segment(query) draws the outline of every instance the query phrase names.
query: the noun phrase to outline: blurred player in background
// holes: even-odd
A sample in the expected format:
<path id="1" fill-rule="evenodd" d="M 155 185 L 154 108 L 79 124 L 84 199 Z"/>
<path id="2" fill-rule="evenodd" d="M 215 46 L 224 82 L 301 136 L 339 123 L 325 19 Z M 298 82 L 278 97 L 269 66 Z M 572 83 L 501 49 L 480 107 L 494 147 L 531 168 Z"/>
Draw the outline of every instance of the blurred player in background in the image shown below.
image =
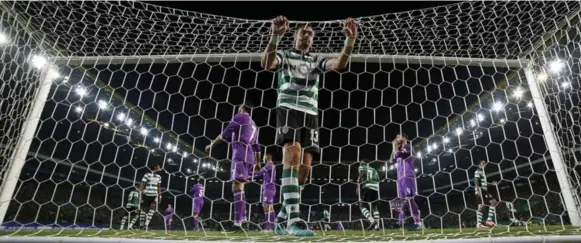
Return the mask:
<path id="1" fill-rule="evenodd" d="M 138 218 L 139 214 L 139 203 L 140 201 L 138 187 L 139 189 L 139 185 L 136 185 L 130 193 L 127 199 L 126 210 L 126 214 L 122 219 L 121 223 L 120 230 L 123 230 L 126 223 L 126 222 L 131 221 L 131 216 L 135 220 Z"/>
<path id="2" fill-rule="evenodd" d="M 324 227 L 323 228 L 324 231 L 331 230 L 331 228 L 329 224 L 330 220 L 330 214 L 328 210 L 326 208 L 323 212 L 323 216 L 322 221 Z"/>
<path id="3" fill-rule="evenodd" d="M 399 198 L 404 199 L 402 207 L 399 213 L 399 222 L 402 227 L 404 223 L 405 213 L 405 209 L 409 207 L 416 229 L 421 229 L 422 226 L 419 209 L 414 199 L 416 195 L 416 177 L 414 165 L 414 159 L 412 155 L 412 150 L 411 145 L 407 143 L 408 136 L 402 133 L 401 135 L 397 135 L 393 143 L 392 157 L 397 164 L 397 176 L 398 194 Z"/>
<path id="4" fill-rule="evenodd" d="M 359 197 L 359 206 L 360 210 L 363 215 L 370 223 L 370 225 L 367 230 L 379 229 L 379 211 L 377 205 L 379 202 L 379 183 L 380 179 L 377 170 L 370 166 L 370 161 L 367 159 L 363 159 L 359 167 L 359 173 L 358 180 L 357 193 Z"/>
<path id="5" fill-rule="evenodd" d="M 321 73 L 332 70 L 340 70 L 346 67 L 353 49 L 357 33 L 357 23 L 352 19 L 347 19 L 344 23 L 344 30 L 346 37 L 344 48 L 337 58 L 329 59 L 309 54 L 313 43 L 315 32 L 313 28 L 307 25 L 300 26 L 294 34 L 294 46 L 293 50 L 277 51 L 278 43 L 289 29 L 289 23 L 286 17 L 280 16 L 273 20 L 271 28 L 271 38 L 262 56 L 261 65 L 265 69 L 278 71 L 277 126 L 277 144 L 283 146 L 283 170 L 282 177 L 283 206 L 277 218 L 277 224 L 287 220 L 287 228 L 283 229 L 280 224 L 275 227 L 275 232 L 279 235 L 289 234 L 296 236 L 314 236 L 314 232 L 307 229 L 308 225 L 300 219 L 300 184 L 305 183 L 310 172 L 313 155 L 319 153 L 318 125 L 318 92 Z"/>
<path id="6" fill-rule="evenodd" d="M 200 216 L 204 203 L 204 191 L 205 193 L 204 187 L 201 181 L 199 179 L 198 183 L 194 184 L 190 192 L 193 198 L 192 205 L 192 212 L 194 220 L 194 230 L 197 231 L 199 230 L 199 224 L 200 226 L 199 217 Z"/>
<path id="7" fill-rule="evenodd" d="M 167 209 L 166 207 L 165 213 L 164 220 L 168 230 L 171 230 L 172 228 L 173 217 L 174 213 L 174 209 L 173 209 L 171 204 L 168 204 Z"/>
<path id="8" fill-rule="evenodd" d="M 493 227 L 496 226 L 495 222 L 496 206 L 498 202 L 495 195 L 496 190 L 489 190 L 488 185 L 496 185 L 496 182 L 488 183 L 486 178 L 485 171 L 486 162 L 483 160 L 479 162 L 479 166 L 475 173 L 474 182 L 475 180 L 476 190 L 475 194 L 477 198 L 478 207 L 477 214 L 477 228 L 482 228 L 482 220 L 483 212 L 486 206 L 490 207 L 489 208 L 488 213 L 488 217 L 485 224 L 489 227 Z"/>
<path id="9" fill-rule="evenodd" d="M 150 222 L 154 214 L 157 209 L 157 205 L 161 200 L 161 176 L 158 174 L 161 170 L 161 166 L 156 164 L 151 167 L 151 172 L 147 173 L 143 176 L 141 186 L 140 184 L 141 200 L 141 216 L 145 215 L 145 222 L 142 226 L 147 230 Z M 132 229 L 135 219 L 129 224 L 128 228 Z"/>
<path id="10" fill-rule="evenodd" d="M 265 165 L 254 177 L 255 179 L 262 178 L 262 184 L 261 188 L 262 192 L 262 200 L 264 209 L 265 225 L 265 230 L 269 231 L 274 229 L 275 216 L 274 207 L 274 200 L 276 193 L 276 170 L 270 153 L 265 153 L 264 159 L 265 161 Z"/>
<path id="11" fill-rule="evenodd" d="M 240 105 L 238 112 L 224 130 L 210 145 L 206 146 L 206 152 L 210 152 L 213 147 L 226 141 L 230 141 L 232 149 L 232 159 L 230 171 L 230 180 L 232 183 L 232 188 L 234 199 L 234 221 L 235 231 L 242 231 L 242 222 L 246 220 L 246 198 L 244 192 L 244 185 L 249 180 L 254 168 L 259 167 L 260 159 L 260 147 L 257 142 L 258 130 L 250 115 L 250 108 L 246 105 Z"/>

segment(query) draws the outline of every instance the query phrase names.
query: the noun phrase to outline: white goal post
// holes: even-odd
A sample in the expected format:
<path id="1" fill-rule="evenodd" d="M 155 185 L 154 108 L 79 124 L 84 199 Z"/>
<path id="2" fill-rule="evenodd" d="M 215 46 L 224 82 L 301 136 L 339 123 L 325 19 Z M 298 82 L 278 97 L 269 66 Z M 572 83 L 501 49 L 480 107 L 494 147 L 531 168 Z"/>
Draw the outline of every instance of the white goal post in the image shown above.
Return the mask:
<path id="1" fill-rule="evenodd" d="M 431 181 L 428 187 L 434 191 L 421 197 L 426 198 L 430 217 L 443 236 L 448 212 L 441 213 L 431 207 L 432 195 L 443 195 L 447 209 L 448 194 L 462 193 L 461 197 L 465 201 L 474 191 L 469 192 L 473 169 L 457 162 L 465 150 L 470 164 L 483 157 L 494 157 L 497 150 L 505 154 L 504 143 L 491 137 L 479 143 L 482 133 L 492 134 L 499 127 L 501 135 L 512 129 L 520 130 L 514 138 L 502 135 L 508 143 L 514 143 L 514 158 L 494 161 L 496 176 L 514 187 L 515 194 L 522 178 L 531 185 L 539 175 L 546 188 L 539 204 L 548 206 L 543 218 L 533 215 L 533 197 L 537 196 L 533 188 L 530 198 L 510 197 L 511 204 L 528 207 L 529 220 L 540 219 L 546 231 L 545 220 L 558 218 L 560 227 L 581 227 L 581 159 L 579 156 L 578 92 L 581 82 L 574 76 L 580 70 L 574 43 L 581 38 L 580 24 L 581 2 L 470 2 L 408 12 L 358 18 L 361 32 L 350 62 L 363 67 L 354 71 L 348 66 L 345 76 L 352 75 L 357 81 L 373 76 L 373 83 L 379 82 L 378 78 L 398 79 L 401 72 L 401 84 L 363 89 L 362 93 L 383 90 L 411 89 L 406 82 L 410 72 L 425 72 L 429 81 L 416 84 L 426 89 L 425 101 L 436 105 L 448 100 L 451 111 L 448 114 L 399 121 L 393 117 L 384 124 L 341 126 L 340 117 L 338 125 L 326 125 L 323 114 L 321 129 L 328 130 L 329 146 L 322 148 L 339 154 L 336 159 L 339 164 L 325 163 L 322 158 L 314 167 L 311 183 L 320 177 L 322 182 L 310 188 L 322 193 L 336 190 L 339 196 L 338 202 L 327 202 L 324 195 L 314 202 L 305 202 L 305 209 L 330 208 L 332 214 L 348 203 L 356 213 L 357 202 L 341 198 L 353 176 L 332 174 L 345 166 L 349 172 L 356 164 L 344 161 L 356 161 L 363 157 L 363 144 L 371 144 L 375 155 L 370 157 L 382 162 L 388 159 L 379 152 L 390 146 L 388 138 L 373 143 L 370 134 L 360 143 L 349 140 L 342 145 L 334 145 L 331 139 L 345 129 L 348 137 L 361 131 L 368 133 L 378 125 L 383 133 L 390 127 L 404 130 L 415 126 L 413 148 L 418 151 L 419 174 L 424 181 Z M 34 198 L 23 201 L 17 197 L 24 189 L 18 189 L 29 181 L 36 183 L 42 162 L 48 159 L 40 159 L 31 179 L 23 178 L 32 148 L 40 155 L 42 143 L 51 139 L 41 138 L 42 124 L 58 120 L 73 120 L 70 116 L 75 107 L 83 124 L 101 123 L 111 127 L 116 117 L 111 113 L 109 122 L 99 121 L 98 116 L 82 121 L 86 108 L 67 101 L 69 109 L 65 118 L 44 110 L 48 103 L 59 105 L 58 90 L 65 85 L 72 94 L 75 87 L 80 87 L 89 70 L 95 73 L 94 84 L 104 76 L 113 80 L 114 72 L 130 66 L 137 75 L 165 76 L 163 72 L 137 70 L 140 65 L 152 68 L 154 65 L 208 64 L 236 69 L 241 81 L 244 70 L 259 73 L 251 68 L 252 63 L 260 61 L 261 51 L 268 38 L 269 21 L 247 20 L 171 9 L 137 2 L 52 2 L 44 5 L 36 2 L 1 2 L 0 34 L 6 33 L 11 39 L 9 45 L 0 46 L 1 60 L 16 67 L 12 73 L 27 73 L 34 81 L 25 75 L 7 79 L 0 91 L 18 88 L 8 82 L 28 81 L 17 85 L 26 85 L 28 91 L 21 96 L 16 90 L 0 98 L 0 105 L 5 105 L 11 114 L 19 113 L 12 125 L 1 124 L 6 132 L 0 143 L 5 150 L 0 191 L 0 226 L 6 222 L 18 223 L 23 204 L 39 204 L 35 219 L 28 223 L 38 223 L 43 205 L 52 204 L 35 202 Z M 228 154 L 202 165 L 202 160 L 210 156 L 198 154 L 200 141 L 211 139 L 216 134 L 205 131 L 188 142 L 181 142 L 183 132 L 172 132 L 173 127 L 159 134 L 171 133 L 169 140 L 160 135 L 159 147 L 150 150 L 163 150 L 162 163 L 175 167 L 169 176 L 185 186 L 171 190 L 169 180 L 165 186 L 173 199 L 167 199 L 178 211 L 178 204 L 181 208 L 184 202 L 177 197 L 189 195 L 189 178 L 197 172 L 224 185 L 226 177 L 219 175 L 222 161 Z M 112 185 L 103 186 L 108 195 L 108 188 L 121 188 L 121 202 L 123 205 L 129 181 L 139 182 L 137 175 L 148 166 L 130 164 L 119 165 L 116 152 L 112 163 L 84 157 L 76 162 L 70 154 L 59 158 L 76 163 L 88 171 L 97 163 L 102 173 L 111 175 L 108 166 L 118 168 L 118 178 Z M 332 59 L 341 48 L 341 36 L 334 33 L 340 30 L 340 20 L 309 23 L 322 35 L 315 40 L 315 54 Z M 246 89 L 240 82 L 231 86 L 224 77 L 222 81 L 210 80 L 212 68 L 207 71 L 207 78 L 199 78 L 195 71 L 181 75 L 181 65 L 176 73 L 163 78 L 170 83 L 172 75 L 181 81 L 192 80 L 212 83 L 209 87 L 225 87 L 227 98 L 232 90 Z M 551 237 L 462 239 L 462 242 L 573 242 L 578 236 Z M 431 101 L 427 94 L 433 77 L 437 85 L 449 85 L 455 94 L 455 88 L 468 90 L 466 93 Z M 216 91 L 208 91 L 209 97 L 199 98 L 200 108 L 205 99 L 217 104 L 215 114 L 205 117 L 199 112 L 204 128 L 214 121 L 222 122 L 223 118 L 217 113 L 221 104 L 231 105 L 228 99 L 214 98 Z M 333 101 L 324 111 L 357 110 L 355 116 L 361 116 L 358 111 L 384 106 L 392 117 L 400 103 L 356 108 L 349 101 L 345 107 L 335 107 Z M 214 213 L 223 209 L 213 203 L 228 202 L 223 185 L 219 196 L 211 197 L 211 215 L 207 221 L 217 222 L 223 230 L 223 221 L 213 218 Z M 118 213 L 104 202 L 103 206 L 91 206 L 90 192 L 85 203 L 93 209 L 93 226 L 97 211 L 103 208 L 110 210 L 103 214 L 111 215 L 105 226 L 113 229 L 113 215 Z M 119 114 L 120 107 L 126 110 L 116 133 L 120 133 L 133 109 L 125 109 L 125 102 L 104 104 Z M 469 82 L 484 82 L 490 75 L 495 91 L 470 91 Z M 509 100 L 508 94 L 525 86 L 530 91 L 530 102 Z M 531 135 L 522 135 L 520 125 L 503 126 L 511 121 L 514 125 L 524 120 L 531 123 L 537 119 L 541 129 L 531 128 Z M 56 176 L 56 165 L 47 180 L 54 184 L 51 201 L 58 197 L 57 187 L 74 176 L 69 173 L 62 183 Z M 361 91 L 340 86 L 335 90 L 324 87 L 333 99 L 340 93 L 354 94 Z M 460 213 L 452 212 L 459 228 L 465 220 L 463 212 L 471 210 L 464 201 Z M 1 238 L 12 242 L 49 242 L 41 238 Z M 66 86 L 63 78 L 82 73 L 78 84 Z M 49 157 L 57 158 L 58 143 L 72 143 L 68 137 L 56 141 Z M 381 167 L 388 185 L 394 171 L 387 164 Z M 551 182 L 543 182 L 554 173 L 559 191 L 551 191 Z M 135 178 L 129 178 L 121 171 L 124 167 L 135 167 Z M 456 81 L 444 77 L 445 71 L 430 73 L 431 70 L 451 69 Z M 468 182 L 466 188 L 453 184 L 459 174 Z M 541 135 L 544 149 L 533 148 L 535 136 Z M 132 123 L 126 133 L 127 140 L 139 131 Z M 281 43 L 281 48 L 291 48 L 291 38 L 289 33 Z M 270 100 L 260 98 L 261 109 L 271 110 Z M 452 99 L 463 99 L 462 111 L 456 111 Z M 480 125 L 480 114 L 486 112 L 490 125 Z M 547 198 L 554 196 L 562 205 L 552 208 Z M 411 102 L 401 105 L 407 115 L 409 106 L 415 106 L 417 102 L 413 97 Z M 185 232 L 191 215 L 179 219 Z M 424 124 L 431 126 L 428 137 L 419 131 Z M 248 209 L 252 212 L 263 212 L 257 202 Z M 131 242 L 123 239 L 102 239 L 99 242 Z M 44 65 L 35 68 L 33 57 L 41 58 Z M 537 164 L 547 171 L 539 171 L 530 161 L 544 161 Z M 475 24 L 483 20 L 498 30 Z M 450 181 L 444 185 L 450 189 L 444 192 L 437 182 Z M 98 29 L 91 21 L 110 24 Z M 11 97 L 24 105 L 8 105 Z M 75 205 L 75 221 L 83 205 Z M 259 127 L 267 130 L 273 126 L 267 121 Z M 469 131 L 474 136 L 462 139 L 462 132 Z M 143 146 L 149 150 L 146 144 L 148 134 L 143 132 Z M 349 222 L 359 222 L 358 217 L 347 216 Z M 500 99 L 493 93 L 499 91 L 507 96 Z M 147 116 L 141 109 L 141 122 L 144 124 Z M 470 95 L 475 97 L 472 105 L 466 101 Z M 472 74 L 473 68 L 482 71 L 482 75 Z M 262 96 L 277 86 L 260 91 Z M 122 83 L 117 89 L 139 89 L 136 87 L 124 88 Z M 486 19 L 489 14 L 497 12 L 501 14 Z M 173 117 L 169 101 L 166 110 Z M 62 11 L 69 10 L 73 15 L 62 15 Z M 88 103 L 100 107 L 96 99 Z M 304 22 L 291 22 L 291 28 Z M 444 172 L 446 180 L 436 179 Z M 445 123 L 439 123 L 440 116 L 445 116 Z M 530 168 L 523 177 L 520 170 Z M 194 163 L 185 161 L 195 155 Z M 260 89 L 257 83 L 248 89 Z M 8 218 L 7 212 L 12 209 L 14 213 Z M 356 147 L 355 152 L 343 148 Z M 343 79 L 343 74 L 331 74 Z M 170 141 L 166 149 L 162 142 Z M 447 158 L 451 163 L 439 163 Z M 253 74 L 255 82 L 260 74 Z M 130 149 L 134 153 L 140 145 Z M 148 127 L 152 132 L 157 125 Z M 530 114 L 523 107 L 530 107 Z M 500 103 L 507 107 L 495 107 Z M 532 148 L 524 148 L 518 142 Z M 243 62 L 247 67 L 239 68 Z"/>

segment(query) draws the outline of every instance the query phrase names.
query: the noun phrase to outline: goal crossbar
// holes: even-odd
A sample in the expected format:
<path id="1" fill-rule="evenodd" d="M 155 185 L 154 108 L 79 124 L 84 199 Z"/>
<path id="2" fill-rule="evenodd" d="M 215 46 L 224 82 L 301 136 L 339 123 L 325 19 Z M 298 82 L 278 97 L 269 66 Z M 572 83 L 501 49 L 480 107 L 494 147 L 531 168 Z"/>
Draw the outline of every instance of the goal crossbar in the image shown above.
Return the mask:
<path id="1" fill-rule="evenodd" d="M 103 65 L 136 64 L 171 63 L 192 62 L 201 63 L 256 62 L 260 61 L 262 53 L 218 53 L 214 54 L 193 54 L 171 55 L 155 55 L 133 56 L 61 56 L 51 58 L 56 65 L 69 65 L 73 66 L 86 65 Z M 351 55 L 351 62 L 364 63 L 384 63 L 439 66 L 477 66 L 488 67 L 519 68 L 526 67 L 529 63 L 529 59 L 496 59 L 476 58 L 454 57 L 422 56 L 390 55 L 356 54 Z M 337 53 L 319 53 L 318 55 L 329 58 L 337 56 Z"/>

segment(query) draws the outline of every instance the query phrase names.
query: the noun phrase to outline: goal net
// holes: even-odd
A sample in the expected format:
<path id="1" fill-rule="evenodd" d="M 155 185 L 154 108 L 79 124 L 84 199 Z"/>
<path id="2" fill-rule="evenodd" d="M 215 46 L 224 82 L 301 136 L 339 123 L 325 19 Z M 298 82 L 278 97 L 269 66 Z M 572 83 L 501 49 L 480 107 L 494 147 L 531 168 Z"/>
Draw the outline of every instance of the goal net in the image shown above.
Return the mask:
<path id="1" fill-rule="evenodd" d="M 246 219 L 242 233 L 233 233 L 234 199 L 230 181 L 232 151 L 226 143 L 215 148 L 210 156 L 203 150 L 224 129 L 242 103 L 253 103 L 251 116 L 257 126 L 261 151 L 273 154 L 277 177 L 274 210 L 281 210 L 282 149 L 275 141 L 276 125 L 277 73 L 261 69 L 258 62 L 269 38 L 270 21 L 244 19 L 179 10 L 135 2 L 0 2 L 0 55 L 2 62 L 0 90 L 0 171 L 2 186 L 0 193 L 0 242 L 28 241 L 43 242 L 73 242 L 80 237 L 121 242 L 129 238 L 156 240 L 293 240 L 268 231 L 260 179 L 255 179 L 245 185 Z M 312 171 L 301 192 L 300 215 L 317 234 L 316 239 L 330 241 L 399 241 L 440 239 L 481 242 L 538 242 L 545 241 L 574 242 L 580 229 L 581 157 L 580 91 L 579 68 L 581 32 L 579 22 L 580 2 L 501 1 L 497 2 L 466 2 L 427 9 L 357 18 L 359 35 L 348 68 L 324 73 L 318 93 L 319 153 L 313 161 Z M 417 194 L 412 200 L 418 205 L 422 227 L 415 226 L 405 200 L 398 198 L 397 167 L 391 162 L 392 140 L 400 133 L 408 134 L 413 153 Z M 143 178 L 154 164 L 161 164 L 161 195 L 147 231 L 138 229 L 148 219 L 127 208 Z M 368 230 L 369 221 L 362 211 L 357 191 L 360 161 L 369 157 L 371 166 L 379 172 L 378 228 Z M 332 58 L 342 50 L 344 40 L 341 21 L 310 22 L 316 33 L 312 53 Z M 488 193 L 495 196 L 498 205 L 479 208 L 475 188 L 488 181 Z M 202 184 L 203 206 L 194 208 L 192 187 Z M 292 34 L 286 33 L 278 50 L 292 49 Z M 487 161 L 479 183 L 475 178 L 480 161 Z M 482 224 L 493 221 L 497 227 L 476 227 L 480 216 Z M 291 32 L 304 22 L 290 21 Z M 133 218 L 136 230 L 126 230 Z M 170 205 L 174 214 L 165 214 Z"/>

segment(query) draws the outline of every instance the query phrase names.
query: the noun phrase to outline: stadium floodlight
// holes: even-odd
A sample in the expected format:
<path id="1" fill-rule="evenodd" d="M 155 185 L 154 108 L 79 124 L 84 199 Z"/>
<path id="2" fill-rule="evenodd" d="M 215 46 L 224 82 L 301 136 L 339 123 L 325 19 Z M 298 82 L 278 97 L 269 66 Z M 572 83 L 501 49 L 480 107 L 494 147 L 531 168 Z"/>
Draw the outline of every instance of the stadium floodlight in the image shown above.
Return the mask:
<path id="1" fill-rule="evenodd" d="M 125 113 L 121 112 L 119 113 L 118 113 L 116 117 L 118 121 L 125 121 L 126 116 Z"/>
<path id="2" fill-rule="evenodd" d="M 561 83 L 561 87 L 564 89 L 566 89 L 570 88 L 571 84 L 570 82 L 566 81 Z"/>
<path id="3" fill-rule="evenodd" d="M 395 169 L 395 164 L 394 166 L 393 164 L 389 166 L 389 170 L 391 171 Z"/>
<path id="4" fill-rule="evenodd" d="M 4 45 L 9 43 L 10 42 L 10 38 L 9 37 L 6 33 L 2 32 L 0 32 L 0 45 Z"/>
<path id="5" fill-rule="evenodd" d="M 480 114 L 477 114 L 477 118 L 479 122 L 483 121 L 484 119 L 484 115 Z"/>
<path id="6" fill-rule="evenodd" d="M 522 97 L 524 93 L 523 89 L 520 87 L 519 87 L 514 91 L 513 96 L 513 97 L 518 99 L 522 98 Z"/>
<path id="7" fill-rule="evenodd" d="M 191 174 L 192 172 L 193 171 L 189 168 L 187 168 L 186 171 L 187 174 Z"/>
<path id="8" fill-rule="evenodd" d="M 166 145 L 166 149 L 169 150 L 171 150 L 173 146 L 172 145 L 171 143 L 167 143 Z"/>
<path id="9" fill-rule="evenodd" d="M 432 147 L 429 145 L 428 144 L 426 149 L 428 154 L 429 153 L 432 151 Z"/>
<path id="10" fill-rule="evenodd" d="M 562 61 L 558 59 L 551 61 L 549 65 L 549 68 L 552 73 L 558 73 L 562 71 L 565 66 L 565 63 Z"/>
<path id="11" fill-rule="evenodd" d="M 534 102 L 528 102 L 527 105 L 527 107 L 532 108 L 534 106 L 533 103 Z"/>
<path id="12" fill-rule="evenodd" d="M 44 68 L 47 64 L 48 66 L 48 59 L 45 57 L 41 55 L 33 55 L 30 60 L 31 65 L 35 68 L 40 69 Z"/>
<path id="13" fill-rule="evenodd" d="M 160 138 L 159 137 L 155 137 L 154 140 L 155 143 L 160 143 Z"/>
<path id="14" fill-rule="evenodd" d="M 144 136 L 148 134 L 148 130 L 144 127 L 141 127 L 140 130 L 140 134 Z"/>
<path id="15" fill-rule="evenodd" d="M 432 147 L 433 150 L 437 150 L 438 146 L 435 142 L 434 144 L 433 142 Z"/>
<path id="16" fill-rule="evenodd" d="M 75 88 L 75 93 L 82 98 L 84 96 L 87 94 L 87 89 L 85 87 L 79 86 Z"/>
<path id="17" fill-rule="evenodd" d="M 463 129 L 460 127 L 459 127 L 455 129 L 455 133 L 458 135 L 461 135 L 463 133 Z"/>
<path id="18" fill-rule="evenodd" d="M 188 153 L 187 152 L 183 152 L 182 157 L 184 158 L 188 157 Z"/>
<path id="19" fill-rule="evenodd" d="M 546 72 L 542 72 L 537 75 L 537 80 L 541 82 L 545 82 L 548 78 L 548 76 Z"/>
<path id="20" fill-rule="evenodd" d="M 420 171 L 419 170 L 418 168 L 414 168 L 414 170 L 416 173 Z"/>
<path id="21" fill-rule="evenodd" d="M 102 125 L 106 128 L 109 128 L 110 124 L 107 122 Z"/>
<path id="22" fill-rule="evenodd" d="M 198 159 L 193 159 L 193 163 L 197 163 L 198 161 Z"/>
<path id="23" fill-rule="evenodd" d="M 452 147 L 451 149 L 450 147 L 448 150 L 449 153 L 452 153 L 453 151 Z"/>
<path id="24" fill-rule="evenodd" d="M 172 148 L 172 152 L 177 152 L 178 148 L 177 145 L 174 145 Z"/>
<path id="25" fill-rule="evenodd" d="M 444 137 L 443 140 L 444 144 L 447 144 L 449 142 L 449 138 L 448 137 Z"/>
<path id="26" fill-rule="evenodd" d="M 99 109 L 104 110 L 106 110 L 108 108 L 108 104 L 107 102 L 103 100 L 99 100 L 98 103 L 98 105 Z"/>
<path id="27" fill-rule="evenodd" d="M 495 102 L 493 105 L 493 111 L 499 112 L 500 111 L 503 109 L 503 103 L 501 102 Z"/>
<path id="28" fill-rule="evenodd" d="M 471 119 L 470 122 L 470 127 L 475 127 L 476 125 L 476 121 L 473 119 Z"/>
<path id="29" fill-rule="evenodd" d="M 132 118 L 128 118 L 125 122 L 125 126 L 126 125 L 130 127 L 133 125 L 134 121 Z"/>
<path id="30" fill-rule="evenodd" d="M 56 79 L 60 77 L 60 74 L 56 68 L 51 68 L 47 71 L 47 75 L 46 73 L 48 79 L 51 80 L 51 81 Z"/>
<path id="31" fill-rule="evenodd" d="M 75 107 L 75 112 L 79 113 L 82 112 L 82 107 L 78 106 Z"/>
<path id="32" fill-rule="evenodd" d="M 422 157 L 422 153 L 421 152 L 417 152 L 416 157 L 421 158 Z"/>
<path id="33" fill-rule="evenodd" d="M 501 118 L 500 123 L 504 124 L 506 120 L 503 118 Z"/>

